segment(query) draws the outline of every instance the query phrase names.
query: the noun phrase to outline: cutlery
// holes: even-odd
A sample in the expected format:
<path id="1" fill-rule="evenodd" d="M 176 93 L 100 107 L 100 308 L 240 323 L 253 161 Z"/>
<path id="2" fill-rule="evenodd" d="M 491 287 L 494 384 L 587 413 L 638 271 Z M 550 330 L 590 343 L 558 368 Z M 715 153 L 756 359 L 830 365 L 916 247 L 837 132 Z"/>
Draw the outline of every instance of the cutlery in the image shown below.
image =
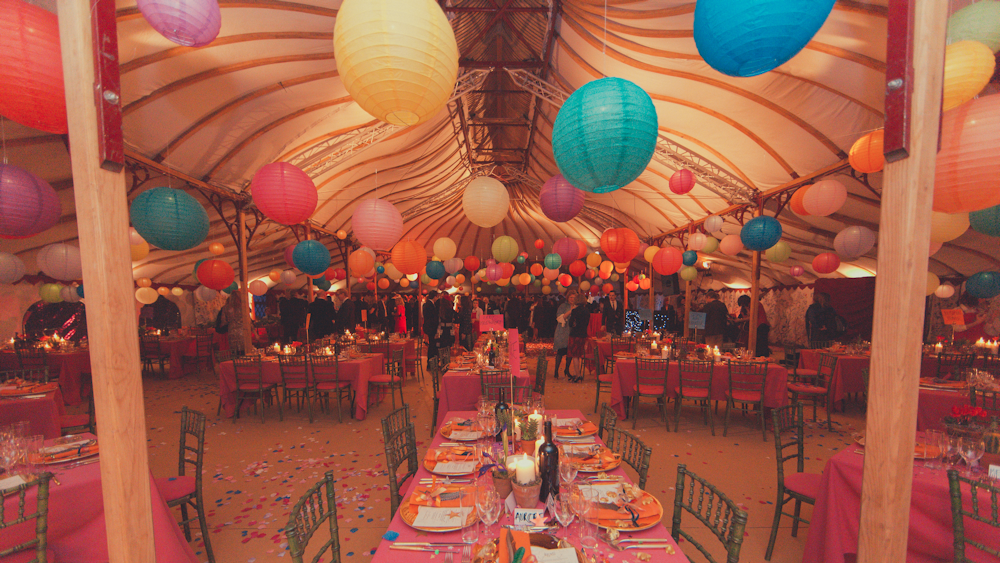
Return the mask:
<path id="1" fill-rule="evenodd" d="M 441 550 L 432 546 L 398 546 L 394 544 L 389 546 L 391 550 L 413 551 L 428 552 L 436 552 Z"/>
<path id="2" fill-rule="evenodd" d="M 466 544 L 455 542 L 395 542 L 391 545 L 400 546 L 404 546 L 411 547 L 418 546 L 427 547 L 431 546 L 442 547 L 455 547 L 464 545 Z"/>
<path id="3" fill-rule="evenodd" d="M 93 457 L 95 458 L 75 462 L 58 469 L 66 470 L 78 467 L 85 465 L 96 463 L 100 461 L 100 457 Z"/>
<path id="4" fill-rule="evenodd" d="M 663 548 L 672 548 L 673 546 L 669 543 L 653 544 L 649 543 L 637 544 L 621 545 L 616 542 L 608 542 L 608 545 L 619 551 L 624 551 L 630 549 L 640 549 Z"/>

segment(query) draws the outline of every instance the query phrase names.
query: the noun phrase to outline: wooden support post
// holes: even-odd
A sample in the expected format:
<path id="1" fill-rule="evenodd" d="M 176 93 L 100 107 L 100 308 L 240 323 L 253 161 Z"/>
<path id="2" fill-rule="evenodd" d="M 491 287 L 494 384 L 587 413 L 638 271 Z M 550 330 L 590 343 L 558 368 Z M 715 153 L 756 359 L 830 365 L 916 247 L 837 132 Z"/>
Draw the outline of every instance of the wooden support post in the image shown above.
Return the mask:
<path id="1" fill-rule="evenodd" d="M 948 3 L 935 0 L 891 0 L 889 4 L 890 30 L 899 14 L 895 7 L 912 13 L 912 84 L 902 84 L 912 90 L 912 111 L 909 115 L 910 147 L 908 158 L 885 164 L 879 235 L 879 269 L 875 295 L 870 384 L 867 419 L 867 443 L 862 487 L 858 562 L 863 563 L 906 560 L 912 479 L 924 304 L 932 200 L 941 102 L 944 49 Z"/>
<path id="2" fill-rule="evenodd" d="M 87 287 L 88 327 L 96 413 L 101 429 L 101 476 L 108 549 L 112 563 L 155 561 L 150 485 L 137 323 L 134 308 L 134 291 L 128 244 L 129 219 L 124 174 L 102 169 L 94 86 L 95 82 L 91 0 L 59 0 L 58 6 L 72 165 L 74 192 L 84 279 Z"/>
<path id="3" fill-rule="evenodd" d="M 649 295 L 649 307 L 651 315 L 650 322 L 650 332 L 655 331 L 655 292 L 653 280 L 653 271 L 652 264 L 650 264 L 648 277 L 650 282 Z"/>
<path id="4" fill-rule="evenodd" d="M 689 320 L 691 309 L 692 289 L 692 285 L 691 281 L 686 281 L 685 286 L 685 307 L 683 321 L 683 338 L 688 340 L 689 334 Z M 694 226 L 692 223 L 688 228 L 689 237 L 694 231 Z"/>
<path id="5" fill-rule="evenodd" d="M 749 313 L 748 338 L 747 349 L 751 351 L 752 357 L 756 357 L 756 344 L 760 287 L 759 288 L 760 277 L 761 251 L 752 251 L 752 258 L 751 281 L 751 300 Z M 759 217 L 763 215 L 763 202 L 760 201 L 755 215 Z"/>
<path id="6" fill-rule="evenodd" d="M 252 350 L 252 322 L 249 311 L 249 302 L 247 252 L 247 238 L 245 218 L 245 211 L 241 206 L 238 211 L 238 224 L 239 234 L 238 238 L 240 269 L 240 286 L 239 288 L 244 330 L 243 338 L 244 346 L 244 350 L 248 351 Z"/>
<path id="7" fill-rule="evenodd" d="M 625 325 L 625 320 L 628 318 L 625 314 L 628 308 L 628 296 L 629 294 L 627 286 L 628 282 L 628 269 L 627 266 L 622 276 L 622 284 L 621 282 L 623 297 L 623 306 L 621 310 L 622 320 L 622 329 L 623 333 L 626 330 Z"/>
<path id="8" fill-rule="evenodd" d="M 306 275 L 307 299 L 309 303 L 313 303 L 315 299 L 314 291 L 313 286 L 313 280 Z M 311 230 L 310 223 L 306 222 L 304 225 L 305 236 L 305 240 L 311 240 Z M 349 286 L 349 271 L 348 273 L 348 288 Z"/>

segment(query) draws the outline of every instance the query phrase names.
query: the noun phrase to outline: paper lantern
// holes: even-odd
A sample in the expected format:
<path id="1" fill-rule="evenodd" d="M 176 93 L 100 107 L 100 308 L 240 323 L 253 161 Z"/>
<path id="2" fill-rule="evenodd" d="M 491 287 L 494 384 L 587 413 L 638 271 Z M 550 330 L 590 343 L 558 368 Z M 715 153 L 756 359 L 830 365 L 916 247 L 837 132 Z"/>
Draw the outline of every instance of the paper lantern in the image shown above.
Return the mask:
<path id="1" fill-rule="evenodd" d="M 792 195 L 789 201 L 788 206 L 794 213 L 800 216 L 806 216 L 811 214 L 804 208 L 803 200 L 811 185 L 798 188 Z"/>
<path id="2" fill-rule="evenodd" d="M 968 40 L 949 44 L 946 49 L 944 79 L 944 90 L 942 106 L 942 111 L 950 110 L 976 97 L 989 82 L 993 74 L 995 66 L 995 59 L 992 50 L 981 42 Z"/>
<path id="3" fill-rule="evenodd" d="M 927 272 L 926 284 L 925 289 L 925 296 L 929 296 L 935 293 L 935 292 L 940 286 L 940 280 L 937 275 L 931 272 Z"/>
<path id="4" fill-rule="evenodd" d="M 545 256 L 544 263 L 545 268 L 550 269 L 556 270 L 561 267 L 562 263 L 562 259 L 559 254 L 551 253 Z"/>
<path id="5" fill-rule="evenodd" d="M 953 285 L 947 284 L 941 284 L 935 289 L 934 294 L 938 297 L 942 299 L 947 299 L 951 298 L 955 294 L 955 289 Z"/>
<path id="6" fill-rule="evenodd" d="M 569 266 L 569 271 L 572 276 L 582 276 L 586 271 L 586 265 L 582 260 L 577 260 L 572 262 Z"/>
<path id="7" fill-rule="evenodd" d="M 551 293 L 551 287 L 547 286 L 543 286 L 541 289 L 542 294 L 547 295 Z"/>
<path id="8" fill-rule="evenodd" d="M 622 263 L 615 263 L 615 272 L 621 274 L 626 272 L 629 266 L 629 262 L 624 262 Z"/>
<path id="9" fill-rule="evenodd" d="M 947 42 L 952 43 L 967 40 L 978 41 L 987 45 L 992 52 L 1000 51 L 1000 2 L 993 0 L 981 0 L 970 4 L 951 15 L 948 20 L 947 31 Z"/>
<path id="10" fill-rule="evenodd" d="M 324 277 L 322 277 L 312 281 L 313 285 L 320 291 L 328 291 L 332 285 L 331 282 Z"/>
<path id="11" fill-rule="evenodd" d="M 138 245 L 146 241 L 142 237 L 133 227 L 129 227 L 129 241 L 130 245 Z"/>
<path id="12" fill-rule="evenodd" d="M 731 256 L 738 255 L 744 248 L 740 235 L 732 234 L 724 237 L 719 243 L 719 247 L 724 254 Z"/>
<path id="13" fill-rule="evenodd" d="M 601 262 L 601 257 L 598 253 L 594 252 L 587 255 L 586 260 L 586 264 L 590 267 L 595 268 L 599 266 Z"/>
<path id="14" fill-rule="evenodd" d="M 509 208 L 509 195 L 506 187 L 496 179 L 485 176 L 480 176 L 473 180 L 466 186 L 463 198 L 463 208 L 467 217 L 473 224 L 485 228 L 493 227 L 502 222 L 506 216 Z"/>
<path id="15" fill-rule="evenodd" d="M 541 239 L 537 239 L 534 243 L 535 248 L 538 250 L 542 250 L 544 247 L 544 241 Z"/>
<path id="16" fill-rule="evenodd" d="M 204 286 L 200 286 L 194 290 L 194 294 L 196 298 L 204 302 L 209 302 L 213 300 L 218 296 L 218 292 Z"/>
<path id="17" fill-rule="evenodd" d="M 152 283 L 151 279 L 146 277 L 141 277 L 136 280 L 136 285 L 141 288 L 142 287 L 151 287 Z"/>
<path id="18" fill-rule="evenodd" d="M 374 260 L 372 256 L 360 249 L 354 251 L 349 255 L 348 262 L 348 266 L 351 273 L 356 276 L 365 276 L 374 266 Z"/>
<path id="19" fill-rule="evenodd" d="M 885 161 L 883 152 L 884 134 L 884 129 L 878 129 L 859 138 L 854 144 L 850 150 L 849 155 L 849 161 L 852 167 L 859 172 L 864 173 L 873 173 L 883 170 Z"/>
<path id="20" fill-rule="evenodd" d="M 837 234 L 834 241 L 834 248 L 841 257 L 846 260 L 854 260 L 865 254 L 872 249 L 877 239 L 877 234 L 866 227 L 860 226 L 851 226 L 844 229 Z"/>
<path id="21" fill-rule="evenodd" d="M 268 290 L 268 286 L 264 281 L 260 280 L 255 280 L 250 282 L 248 286 L 248 291 L 252 294 L 256 296 L 262 296 L 266 294 Z"/>
<path id="22" fill-rule="evenodd" d="M 60 243 L 44 246 L 36 258 L 36 263 L 44 274 L 55 279 L 64 281 L 82 279 L 82 267 L 80 251 L 76 246 Z"/>
<path id="23" fill-rule="evenodd" d="M 352 218 L 353 231 L 358 240 L 364 245 L 374 249 L 388 251 L 398 242 L 403 232 L 403 219 L 400 213 L 393 204 L 383 199 L 374 198 L 364 200 L 355 208 Z"/>
<path id="24" fill-rule="evenodd" d="M 176 297 L 180 297 L 184 295 L 185 291 L 183 288 L 175 287 L 170 289 L 170 294 Z M 80 297 L 83 297 L 82 289 L 82 285 L 77 288 L 77 292 Z"/>
<path id="25" fill-rule="evenodd" d="M 601 289 L 602 293 L 606 295 L 615 289 L 611 283 L 606 283 L 602 285 Z"/>
<path id="26" fill-rule="evenodd" d="M 572 185 L 587 192 L 604 193 L 616 190 L 638 178 L 651 160 L 658 137 L 658 123 L 656 110 L 648 94 L 632 82 L 618 78 L 610 77 L 591 81 L 576 90 L 559 109 L 552 132 L 552 148 L 559 170 Z"/>
<path id="27" fill-rule="evenodd" d="M 469 256 L 465 258 L 464 263 L 465 269 L 470 272 L 474 272 L 479 269 L 480 265 L 480 261 L 477 257 L 473 256 Z"/>
<path id="28" fill-rule="evenodd" d="M 682 253 L 682 262 L 684 266 L 693 266 L 697 261 L 697 252 L 691 250 L 687 250 Z"/>
<path id="29" fill-rule="evenodd" d="M 435 255 L 442 260 L 448 260 L 455 256 L 457 250 L 456 243 L 448 237 L 440 237 L 433 243 L 432 250 Z"/>
<path id="30" fill-rule="evenodd" d="M 58 197 L 52 187 L 42 179 L 14 165 L 0 164 L 0 238 L 26 238 L 45 231 L 57 223 L 61 214 L 61 205 Z M 6 98 L 10 91 L 8 89 L 0 98 Z M 1 64 L 5 57 L 0 57 Z"/>
<path id="31" fill-rule="evenodd" d="M 136 300 L 145 305 L 150 305 L 156 302 L 160 297 L 156 290 L 148 287 L 141 287 L 136 290 L 135 293 Z"/>
<path id="32" fill-rule="evenodd" d="M 670 190 L 674 193 L 680 195 L 686 194 L 692 190 L 695 184 L 694 174 L 689 169 L 681 169 L 674 172 L 671 176 L 668 183 Z"/>
<path id="33" fill-rule="evenodd" d="M 578 251 L 576 257 L 577 258 L 582 258 L 587 255 L 588 249 L 586 244 L 581 240 L 578 239 L 574 241 L 578 247 Z"/>
<path id="34" fill-rule="evenodd" d="M 676 273 L 683 265 L 683 257 L 681 251 L 674 247 L 664 247 L 656 254 L 652 263 L 653 269 L 658 273 L 664 276 L 670 275 Z"/>
<path id="35" fill-rule="evenodd" d="M 345 0 L 338 10 L 334 31 L 334 51 L 340 79 L 351 96 L 366 112 L 383 121 L 400 126 L 412 126 L 426 121 L 443 109 L 453 92 L 458 74 L 458 47 L 450 22 L 435 0 Z"/>
<path id="36" fill-rule="evenodd" d="M 932 256 L 938 252 L 942 247 L 944 243 L 931 241 L 929 247 L 928 256 Z"/>
<path id="37" fill-rule="evenodd" d="M 141 236 L 152 245 L 165 250 L 178 251 L 192 248 L 202 243 L 208 234 L 209 226 L 208 215 L 200 203 L 184 191 L 165 187 L 156 187 L 140 193 L 130 205 L 130 220 Z"/>
<path id="38" fill-rule="evenodd" d="M 132 261 L 138 261 L 144 258 L 149 255 L 150 249 L 149 244 L 144 241 L 140 244 L 130 245 L 130 256 Z"/>
<path id="39" fill-rule="evenodd" d="M 840 265 L 840 260 L 836 253 L 827 252 L 817 255 L 813 260 L 812 267 L 815 272 L 819 274 L 829 274 L 837 270 Z"/>
<path id="40" fill-rule="evenodd" d="M 575 187 L 560 174 L 558 174 L 548 179 L 543 185 L 540 191 L 539 202 L 543 213 L 551 220 L 557 222 L 565 222 L 574 218 L 584 206 L 585 200 L 585 192 Z"/>
<path id="41" fill-rule="evenodd" d="M 629 228 L 622 227 L 622 228 L 609 229 L 603 232 L 600 241 L 600 245 L 606 256 L 614 262 L 629 262 L 637 255 L 640 246 L 640 242 L 636 234 Z"/>
<path id="42" fill-rule="evenodd" d="M 564 287 L 568 287 L 572 284 L 573 280 L 572 276 L 568 274 L 561 274 L 558 279 L 559 283 Z"/>
<path id="43" fill-rule="evenodd" d="M 446 276 L 446 272 L 445 268 L 442 262 L 436 261 L 432 261 L 427 263 L 426 268 L 426 274 L 432 279 L 440 279 Z"/>
<path id="44" fill-rule="evenodd" d="M 579 258 L 579 248 L 575 240 L 565 237 L 556 241 L 553 245 L 552 249 L 553 253 L 559 255 L 561 259 L 561 264 L 569 264 L 573 261 Z M 551 267 L 559 267 L 557 266 L 548 266 Z"/>
<path id="45" fill-rule="evenodd" d="M 1000 272 L 988 271 L 977 273 L 969 277 L 966 281 L 966 292 L 974 297 L 982 299 L 990 299 L 1000 294 Z"/>
<path id="46" fill-rule="evenodd" d="M 309 218 L 315 210 L 318 199 L 317 190 L 311 178 L 299 168 L 287 162 L 277 162 L 263 165 L 253 176 L 251 187 L 254 204 L 269 218 L 284 225 L 298 224 Z"/>
<path id="47" fill-rule="evenodd" d="M 511 278 L 514 273 L 514 268 L 512 264 L 505 262 L 503 262 L 496 265 L 500 268 L 502 273 L 501 278 Z"/>
<path id="48" fill-rule="evenodd" d="M 486 273 L 485 278 L 489 281 L 494 282 L 502 278 L 503 272 L 501 266 L 494 264 L 486 267 Z"/>
<path id="49" fill-rule="evenodd" d="M 399 283 L 400 287 L 405 288 L 409 287 L 410 283 L 410 282 L 406 277 L 399 279 Z"/>
<path id="50" fill-rule="evenodd" d="M 197 278 L 200 283 L 205 286 L 215 290 L 221 290 L 233 283 L 234 277 L 234 272 L 231 266 L 227 263 L 221 260 L 212 259 L 204 262 L 197 268 Z"/>
<path id="51" fill-rule="evenodd" d="M 811 185 L 802 198 L 802 206 L 809 215 L 820 216 L 827 216 L 839 210 L 847 200 L 847 188 L 837 180 L 825 179 Z"/>
<path id="52" fill-rule="evenodd" d="M 970 226 L 970 214 L 966 213 L 942 213 L 934 211 L 931 218 L 931 224 L 930 241 L 937 242 L 943 243 L 958 238 L 968 230 Z"/>
<path id="53" fill-rule="evenodd" d="M 691 250 L 698 251 L 703 249 L 705 245 L 706 241 L 708 237 L 705 234 L 698 232 L 690 234 L 688 241 L 688 248 Z"/>
<path id="54" fill-rule="evenodd" d="M 291 268 L 295 268 L 293 257 L 293 253 L 294 251 L 295 245 L 291 245 L 284 250 L 284 258 L 287 265 Z"/>
<path id="55" fill-rule="evenodd" d="M 526 252 L 522 252 L 518 254 L 517 258 L 517 262 L 520 264 L 526 263 L 525 262 L 528 256 Z"/>
<path id="56" fill-rule="evenodd" d="M 493 257 L 499 262 L 510 262 L 516 258 L 518 251 L 518 246 L 515 240 L 511 236 L 503 235 L 494 240 L 491 248 Z"/>
<path id="57" fill-rule="evenodd" d="M 463 268 L 464 264 L 463 260 L 461 258 L 453 257 L 453 258 L 446 260 L 444 264 L 446 271 L 450 274 L 455 274 Z"/>
<path id="58" fill-rule="evenodd" d="M 678 274 L 680 278 L 686 281 L 692 281 L 696 279 L 698 275 L 698 272 L 696 268 L 692 266 L 685 266 L 679 269 Z"/>
<path id="59" fill-rule="evenodd" d="M 748 77 L 765 73 L 787 62 L 805 46 L 822 26 L 833 8 L 834 0 L 699 0 L 695 6 L 693 36 L 700 56 L 713 68 L 729 76 Z"/>
<path id="60" fill-rule="evenodd" d="M 0 48 L 3 54 L 0 61 L 0 114 L 20 124 L 50 133 L 64 134 L 68 131 L 59 30 L 56 14 L 37 6 L 21 0 L 1 0 L 0 5 Z"/>
<path id="61" fill-rule="evenodd" d="M 201 47 L 209 44 L 217 37 L 221 28 L 221 13 L 217 0 L 137 0 L 137 7 L 147 22 L 164 37 L 173 42 L 186 47 Z"/>
<path id="62" fill-rule="evenodd" d="M 0 252 L 0 284 L 12 284 L 22 278 L 25 272 L 25 266 L 22 260 L 13 254 L 6 252 Z"/>
<path id="63" fill-rule="evenodd" d="M 379 289 L 386 290 L 390 287 L 390 280 L 387 278 L 382 278 L 378 280 L 377 284 Z"/>
<path id="64" fill-rule="evenodd" d="M 789 244 L 783 241 L 778 241 L 776 244 L 765 251 L 765 257 L 769 262 L 780 263 L 785 262 L 791 255 L 792 250 Z"/>
<path id="65" fill-rule="evenodd" d="M 457 274 L 455 277 L 457 284 L 461 284 L 465 282 L 466 278 L 463 274 Z M 522 274 L 522 276 L 524 275 L 528 275 L 530 281 L 530 275 L 526 274 Z"/>
<path id="66" fill-rule="evenodd" d="M 579 289 L 584 292 L 585 292 L 591 289 L 591 283 L 587 281 L 581 281 L 579 285 Z"/>
<path id="67" fill-rule="evenodd" d="M 651 288 L 652 282 L 650 279 L 646 278 L 647 279 L 643 279 L 638 282 L 639 288 L 639 289 L 644 290 L 648 290 Z"/>
<path id="68" fill-rule="evenodd" d="M 546 280 L 556 280 L 560 274 L 558 269 L 545 268 L 543 271 L 543 275 Z"/>
<path id="69" fill-rule="evenodd" d="M 78 303 L 81 299 L 76 291 L 76 287 L 72 286 L 65 286 L 60 289 L 60 297 L 62 301 L 73 303 Z M 162 295 L 163 294 L 161 290 L 166 290 L 169 295 L 169 290 L 166 288 L 160 288 L 160 290 L 156 290 Z"/>
<path id="70" fill-rule="evenodd" d="M 170 294 L 170 288 L 164 287 L 166 286 L 162 286 L 156 290 L 159 295 L 164 296 L 169 296 Z M 63 299 L 68 301 L 71 299 L 67 299 Z M 71 288 L 66 288 L 69 289 Z M 74 293 L 75 295 L 75 290 Z"/>
<path id="71" fill-rule="evenodd" d="M 789 268 L 789 274 L 794 277 L 800 276 L 804 274 L 804 268 L 801 266 L 796 265 Z"/>
<path id="72" fill-rule="evenodd" d="M 725 221 L 722 217 L 715 215 L 710 215 L 705 219 L 704 224 L 704 229 L 709 233 L 713 233 L 719 231 L 723 226 Z"/>
<path id="73" fill-rule="evenodd" d="M 718 249 L 719 245 L 719 240 L 711 236 L 707 236 L 704 245 L 701 250 L 702 253 L 709 254 L 714 252 Z"/>
<path id="74" fill-rule="evenodd" d="M 994 206 L 989 208 L 969 213 L 970 226 L 974 230 L 983 234 L 996 237 L 1000 237 L 1000 206 Z"/>
<path id="75" fill-rule="evenodd" d="M 228 295 L 239 288 L 239 284 L 235 281 L 221 291 L 227 295 Z"/>
<path id="76" fill-rule="evenodd" d="M 529 270 L 532 275 L 536 276 L 541 276 L 543 272 L 543 268 L 542 264 L 536 263 L 530 266 Z"/>
<path id="77" fill-rule="evenodd" d="M 656 246 L 648 246 L 645 250 L 643 254 L 643 258 L 648 262 L 652 263 L 654 259 L 660 248 Z"/>
<path id="78" fill-rule="evenodd" d="M 1000 160 L 996 156 L 1000 150 L 1000 96 L 983 96 L 943 114 L 941 130 L 941 149 L 938 153 L 936 164 L 933 209 L 940 212 L 953 213 L 975 211 L 1000 204 Z"/>
<path id="79" fill-rule="evenodd" d="M 746 248 L 752 251 L 763 251 L 769 249 L 780 240 L 782 233 L 782 226 L 775 218 L 767 216 L 760 216 L 753 218 L 745 223 L 740 233 L 740 240 Z"/>
<path id="80" fill-rule="evenodd" d="M 321 274 L 329 267 L 331 260 L 330 254 L 327 248 L 317 241 L 313 240 L 305 240 L 300 242 L 294 247 L 293 256 L 294 266 L 307 275 L 315 276 Z"/>

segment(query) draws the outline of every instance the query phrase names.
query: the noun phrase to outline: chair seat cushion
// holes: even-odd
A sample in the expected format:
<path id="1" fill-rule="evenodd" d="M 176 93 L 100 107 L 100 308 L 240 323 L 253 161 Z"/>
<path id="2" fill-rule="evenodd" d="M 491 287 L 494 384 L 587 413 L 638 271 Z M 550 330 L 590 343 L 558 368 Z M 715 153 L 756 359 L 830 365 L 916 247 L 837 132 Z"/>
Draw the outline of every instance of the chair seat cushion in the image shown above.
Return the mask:
<path id="1" fill-rule="evenodd" d="M 601 382 L 604 382 L 609 383 L 613 381 L 613 374 L 599 374 L 597 379 Z"/>
<path id="2" fill-rule="evenodd" d="M 823 387 L 812 385 L 797 383 L 791 383 L 786 387 L 789 391 L 800 394 L 825 394 L 828 390 Z"/>
<path id="3" fill-rule="evenodd" d="M 728 394 L 733 398 L 734 401 L 743 402 L 757 402 L 761 401 L 761 393 L 759 392 L 740 390 L 732 391 Z"/>
<path id="4" fill-rule="evenodd" d="M 195 492 L 195 476 L 175 476 L 164 478 L 155 478 L 154 480 L 158 489 L 165 501 L 170 502 Z"/>
<path id="5" fill-rule="evenodd" d="M 800 368 L 795 370 L 795 374 L 802 377 L 811 378 L 815 378 L 818 374 L 817 370 L 811 369 L 804 369 Z"/>
<path id="6" fill-rule="evenodd" d="M 376 383 L 387 384 L 391 382 L 395 383 L 400 381 L 400 377 L 388 374 L 382 373 L 384 374 L 375 375 L 369 378 L 369 383 Z"/>
<path id="7" fill-rule="evenodd" d="M 317 383 L 317 389 L 321 391 L 336 390 L 334 389 L 345 388 L 350 387 L 350 382 L 323 381 L 322 381 Z"/>
<path id="8" fill-rule="evenodd" d="M 4 557 L 0 557 L 0 563 L 28 563 L 36 560 L 36 548 L 31 548 L 17 552 L 11 555 Z M 46 547 L 45 551 L 46 555 L 46 561 L 49 563 L 54 563 L 58 561 L 54 553 L 51 548 Z"/>
<path id="9" fill-rule="evenodd" d="M 268 385 L 261 386 L 255 383 L 246 383 L 238 385 L 238 389 L 241 391 L 257 391 L 263 388 L 266 389 L 270 386 Z"/>
<path id="10" fill-rule="evenodd" d="M 806 473 L 794 473 L 790 474 L 786 474 L 784 478 L 784 484 L 787 489 L 814 499 L 818 498 L 822 478 L 822 474 Z"/>
<path id="11" fill-rule="evenodd" d="M 640 394 L 645 395 L 664 395 L 664 386 L 638 384 L 635 388 Z"/>
<path id="12" fill-rule="evenodd" d="M 89 415 L 84 414 L 82 415 L 64 415 L 60 416 L 60 427 L 65 428 L 81 426 L 88 426 L 90 423 Z"/>
<path id="13" fill-rule="evenodd" d="M 708 388 L 692 388 L 690 387 L 684 390 L 684 397 L 689 398 L 708 398 Z M 681 395 L 681 391 L 680 387 L 676 387 L 674 391 L 677 396 Z"/>

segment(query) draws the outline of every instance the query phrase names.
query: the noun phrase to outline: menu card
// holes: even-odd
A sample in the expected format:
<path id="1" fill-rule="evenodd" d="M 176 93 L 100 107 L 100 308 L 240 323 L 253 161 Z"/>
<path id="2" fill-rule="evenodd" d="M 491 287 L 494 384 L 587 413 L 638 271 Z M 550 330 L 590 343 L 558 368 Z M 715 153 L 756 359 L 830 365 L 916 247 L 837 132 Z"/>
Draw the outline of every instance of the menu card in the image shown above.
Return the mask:
<path id="1" fill-rule="evenodd" d="M 414 527 L 430 528 L 434 527 L 445 528 L 454 528 L 463 527 L 474 507 L 429 507 L 421 506 L 413 523 Z"/>
<path id="2" fill-rule="evenodd" d="M 473 472 L 477 463 L 474 461 L 443 461 L 441 462 L 437 462 L 434 468 L 435 473 L 450 474 L 467 474 Z"/>
<path id="3" fill-rule="evenodd" d="M 461 441 L 470 441 L 479 439 L 482 433 L 478 431 L 459 431 L 453 430 L 450 435 L 450 439 Z"/>
<path id="4" fill-rule="evenodd" d="M 578 560 L 575 548 L 544 549 L 540 547 L 532 546 L 532 554 L 538 563 L 577 563 Z"/>
<path id="5" fill-rule="evenodd" d="M 503 320 L 503 315 L 483 315 L 479 317 L 480 330 L 481 332 L 496 331 L 504 331 Z"/>

